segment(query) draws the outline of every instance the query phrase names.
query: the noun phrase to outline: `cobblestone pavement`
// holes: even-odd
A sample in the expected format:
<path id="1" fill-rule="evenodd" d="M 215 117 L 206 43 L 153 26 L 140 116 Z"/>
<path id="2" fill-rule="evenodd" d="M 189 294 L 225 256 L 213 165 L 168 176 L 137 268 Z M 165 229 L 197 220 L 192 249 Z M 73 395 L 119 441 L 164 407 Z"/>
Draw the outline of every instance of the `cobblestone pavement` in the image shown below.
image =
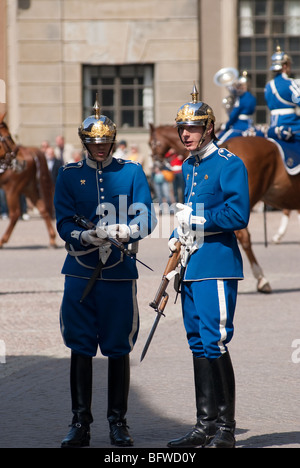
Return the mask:
<path id="1" fill-rule="evenodd" d="M 64 280 L 60 273 L 65 254 L 63 242 L 58 239 L 58 249 L 49 250 L 46 230 L 41 218 L 34 216 L 27 222 L 19 222 L 9 243 L 0 252 L 1 263 L 0 276 L 0 411 L 1 422 L 0 448 L 56 448 L 66 433 L 71 418 L 69 389 L 69 351 L 63 345 L 60 334 L 58 318 Z M 250 226 L 255 252 L 273 289 L 273 294 L 265 295 L 256 292 L 256 284 L 244 254 L 245 280 L 241 282 L 235 322 L 235 333 L 230 349 L 236 375 L 237 395 L 237 448 L 264 447 L 300 447 L 300 419 L 299 396 L 300 374 L 300 330 L 299 307 L 300 277 L 300 232 L 296 212 L 292 213 L 287 233 L 281 244 L 264 246 L 263 213 L 255 212 L 251 216 Z M 156 314 L 148 305 L 157 290 L 168 256 L 167 239 L 156 238 L 148 238 L 140 244 L 139 258 L 153 267 L 153 274 L 141 266 L 138 289 L 141 323 L 139 339 L 131 356 L 132 370 L 128 420 L 136 448 L 165 448 L 167 441 L 188 431 L 195 422 L 195 409 L 191 354 L 187 346 L 180 310 L 180 300 L 174 305 L 174 291 L 170 284 L 170 298 L 165 317 L 161 321 L 145 360 L 140 364 L 141 352 Z M 94 375 L 92 447 L 110 448 L 106 418 L 107 360 L 99 355 L 94 360 Z M 276 231 L 281 216 L 280 212 L 267 212 L 268 240 Z M 7 221 L 0 221 L 0 234 L 4 231 Z M 3 342 L 7 347 L 4 355 Z"/>

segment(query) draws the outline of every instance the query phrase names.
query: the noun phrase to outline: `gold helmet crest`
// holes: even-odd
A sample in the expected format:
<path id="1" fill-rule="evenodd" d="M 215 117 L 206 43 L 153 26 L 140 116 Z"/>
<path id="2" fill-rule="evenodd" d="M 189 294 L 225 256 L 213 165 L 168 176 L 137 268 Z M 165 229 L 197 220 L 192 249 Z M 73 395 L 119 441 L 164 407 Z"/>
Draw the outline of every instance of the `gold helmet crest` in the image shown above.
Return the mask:
<path id="1" fill-rule="evenodd" d="M 83 144 L 98 143 L 114 143 L 116 136 L 116 127 L 115 123 L 106 116 L 100 114 L 100 108 L 98 100 L 98 93 L 96 99 L 95 106 L 94 104 L 95 115 L 87 117 L 82 123 L 78 130 L 79 136 Z"/>

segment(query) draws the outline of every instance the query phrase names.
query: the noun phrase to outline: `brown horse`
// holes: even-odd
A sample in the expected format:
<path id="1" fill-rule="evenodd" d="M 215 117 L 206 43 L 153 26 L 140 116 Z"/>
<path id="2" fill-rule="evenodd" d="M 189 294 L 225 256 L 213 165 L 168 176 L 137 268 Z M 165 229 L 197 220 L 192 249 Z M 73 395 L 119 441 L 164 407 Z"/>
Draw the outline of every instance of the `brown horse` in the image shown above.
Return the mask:
<path id="1" fill-rule="evenodd" d="M 260 200 L 273 207 L 281 210 L 285 209 L 296 210 L 300 209 L 300 175 L 291 176 L 287 174 L 280 154 L 276 144 L 262 137 L 237 137 L 229 140 L 221 145 L 242 159 L 248 171 L 250 200 L 251 208 Z M 171 142 L 173 148 L 180 152 L 182 147 L 176 128 L 171 126 L 150 127 L 150 139 L 149 143 L 152 150 L 153 159 L 163 159 L 166 151 L 168 151 Z M 258 263 L 252 249 L 250 235 L 248 229 L 244 229 L 236 232 L 237 237 L 243 248 L 249 260 L 253 274 L 257 280 L 257 290 L 261 292 L 271 293 L 271 286 L 264 276 L 262 269 Z"/>
<path id="2" fill-rule="evenodd" d="M 4 115 L 0 116 L 0 186 L 4 189 L 6 196 L 10 220 L 6 231 L 0 240 L 0 249 L 8 241 L 19 218 L 21 216 L 20 195 L 23 194 L 36 206 L 45 222 L 50 239 L 50 247 L 56 247 L 55 240 L 56 232 L 52 224 L 53 200 L 53 186 L 46 159 L 44 154 L 37 148 L 31 148 L 16 145 L 11 136 L 7 126 L 3 121 Z"/>

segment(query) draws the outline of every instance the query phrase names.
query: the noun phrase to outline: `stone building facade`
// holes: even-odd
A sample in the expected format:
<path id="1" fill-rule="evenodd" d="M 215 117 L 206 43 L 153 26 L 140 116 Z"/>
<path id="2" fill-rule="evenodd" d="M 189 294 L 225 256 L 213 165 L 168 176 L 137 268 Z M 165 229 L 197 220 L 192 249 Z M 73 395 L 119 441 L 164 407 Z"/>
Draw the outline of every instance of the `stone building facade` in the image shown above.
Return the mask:
<path id="1" fill-rule="evenodd" d="M 227 91 L 213 84 L 213 76 L 220 68 L 228 66 L 237 67 L 236 12 L 237 0 L 18 0 L 0 0 L 0 77 L 6 84 L 6 103 L 0 103 L 7 113 L 6 120 L 15 139 L 24 145 L 39 145 L 44 139 L 54 144 L 56 135 L 63 134 L 67 142 L 79 147 L 77 129 L 84 116 L 84 66 L 123 66 L 127 64 L 143 65 L 150 64 L 153 70 L 152 85 L 152 115 L 154 125 L 173 124 L 178 107 L 190 99 L 190 94 L 195 81 L 200 93 L 200 98 L 211 105 L 220 121 L 224 121 L 225 115 L 221 102 Z M 149 153 L 148 142 L 149 131 L 147 126 L 129 127 L 125 125 L 118 128 L 118 139 L 138 144 L 141 152 Z"/>

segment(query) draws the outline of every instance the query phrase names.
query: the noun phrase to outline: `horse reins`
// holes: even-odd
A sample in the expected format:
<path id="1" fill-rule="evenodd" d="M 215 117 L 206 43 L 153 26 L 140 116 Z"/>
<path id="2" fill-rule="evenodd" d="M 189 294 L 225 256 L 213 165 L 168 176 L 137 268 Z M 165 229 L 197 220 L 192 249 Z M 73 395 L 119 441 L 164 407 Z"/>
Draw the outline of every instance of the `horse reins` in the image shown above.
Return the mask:
<path id="1" fill-rule="evenodd" d="M 16 167 L 15 161 L 17 157 L 17 154 L 19 150 L 19 146 L 15 144 L 10 134 L 7 136 L 2 136 L 0 133 L 0 143 L 2 146 L 4 151 L 3 156 L 0 160 L 0 173 L 4 172 L 8 169 L 13 169 L 13 171 Z M 6 130 L 6 125 L 2 123 L 0 123 L 0 129 L 5 128 Z M 11 147 L 8 141 L 9 139 L 12 144 L 12 146 Z"/>

